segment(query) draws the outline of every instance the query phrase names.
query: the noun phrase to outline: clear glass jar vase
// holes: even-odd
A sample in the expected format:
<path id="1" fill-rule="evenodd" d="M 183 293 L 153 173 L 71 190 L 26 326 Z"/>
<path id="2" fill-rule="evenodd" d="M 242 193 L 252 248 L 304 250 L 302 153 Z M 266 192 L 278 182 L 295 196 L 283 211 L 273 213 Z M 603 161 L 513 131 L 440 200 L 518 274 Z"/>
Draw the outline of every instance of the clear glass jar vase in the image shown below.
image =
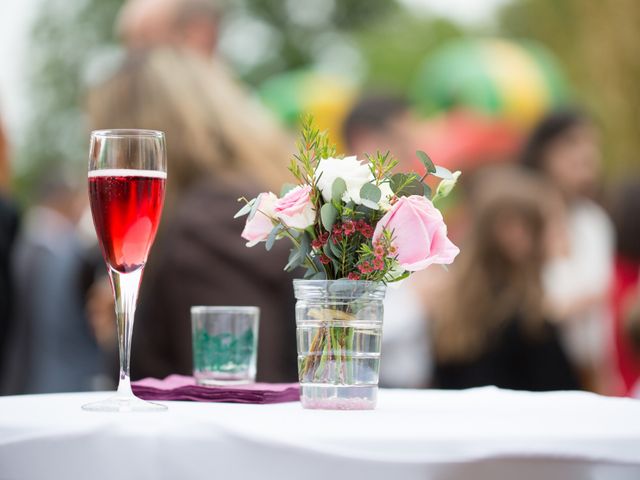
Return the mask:
<path id="1" fill-rule="evenodd" d="M 294 290 L 297 301 L 296 310 L 298 369 L 301 388 L 301 400 L 303 407 L 315 409 L 348 409 L 359 410 L 376 408 L 382 335 L 383 305 L 386 287 L 382 282 L 344 280 L 294 280 Z"/>

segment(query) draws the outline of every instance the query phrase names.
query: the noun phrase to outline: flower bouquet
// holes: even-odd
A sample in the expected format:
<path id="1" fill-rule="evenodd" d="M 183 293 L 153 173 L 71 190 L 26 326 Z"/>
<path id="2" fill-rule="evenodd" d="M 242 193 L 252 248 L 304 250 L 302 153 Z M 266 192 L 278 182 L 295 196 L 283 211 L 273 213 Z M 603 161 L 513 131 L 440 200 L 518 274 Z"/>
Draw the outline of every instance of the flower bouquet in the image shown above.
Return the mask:
<path id="1" fill-rule="evenodd" d="M 460 174 L 435 165 L 424 152 L 416 152 L 425 168 L 423 174 L 394 172 L 398 162 L 388 153 L 377 153 L 361 161 L 354 156 L 338 157 L 326 134 L 316 129 L 309 117 L 303 123 L 298 152 L 288 166 L 297 183 L 284 186 L 278 198 L 273 192 L 263 193 L 253 200 L 241 199 L 245 204 L 235 217 L 249 215 L 242 235 L 250 248 L 263 241 L 268 251 L 276 241 L 287 237 L 293 244 L 285 270 L 305 268 L 304 279 L 295 281 L 298 358 L 303 406 L 313 408 L 373 408 L 376 400 L 385 287 L 433 264 L 450 264 L 460 251 L 447 237 L 447 228 L 435 203 L 450 193 Z M 430 175 L 441 179 L 434 195 L 425 181 Z"/>

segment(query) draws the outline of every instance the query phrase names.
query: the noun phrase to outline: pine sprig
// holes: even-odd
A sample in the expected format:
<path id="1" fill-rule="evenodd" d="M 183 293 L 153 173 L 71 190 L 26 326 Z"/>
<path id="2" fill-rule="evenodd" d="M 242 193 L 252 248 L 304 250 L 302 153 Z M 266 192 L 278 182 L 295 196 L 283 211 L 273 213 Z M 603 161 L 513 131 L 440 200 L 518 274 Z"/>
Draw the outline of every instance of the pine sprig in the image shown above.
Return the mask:
<path id="1" fill-rule="evenodd" d="M 314 185 L 314 174 L 321 159 L 336 156 L 336 149 L 335 145 L 331 143 L 326 131 L 321 131 L 315 127 L 312 115 L 305 115 L 302 120 L 300 138 L 297 143 L 298 152 L 294 156 L 290 162 L 289 169 L 295 178 L 300 182 L 304 184 Z"/>
<path id="2" fill-rule="evenodd" d="M 370 164 L 371 171 L 377 185 L 388 179 L 392 170 L 400 163 L 391 155 L 389 151 L 382 153 L 378 151 L 375 155 L 366 155 L 367 160 Z"/>

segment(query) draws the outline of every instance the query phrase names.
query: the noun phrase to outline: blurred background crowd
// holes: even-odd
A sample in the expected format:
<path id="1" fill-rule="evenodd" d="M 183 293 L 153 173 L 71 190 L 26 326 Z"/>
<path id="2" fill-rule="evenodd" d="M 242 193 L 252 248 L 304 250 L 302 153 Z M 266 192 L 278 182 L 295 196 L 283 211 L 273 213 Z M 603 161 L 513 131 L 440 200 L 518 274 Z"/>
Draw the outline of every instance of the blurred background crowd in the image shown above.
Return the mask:
<path id="1" fill-rule="evenodd" d="M 277 193 L 285 180 L 300 115 L 310 113 L 346 154 L 391 150 L 403 169 L 421 171 L 414 151 L 426 150 L 437 164 L 463 172 L 458 190 L 440 206 L 461 253 L 450 271 L 433 268 L 390 290 L 386 301 L 381 385 L 385 386 L 459 388 L 487 385 L 530 390 L 583 389 L 611 395 L 634 395 L 640 375 L 640 60 L 640 3 L 633 0 L 445 0 L 32 0 L 0 6 L 0 56 L 0 280 L 0 394 L 15 394 L 112 388 L 116 376 L 117 354 L 112 298 L 90 216 L 86 191 L 86 164 L 89 130 L 105 128 L 148 128 L 167 132 L 169 182 L 162 224 L 145 273 L 134 333 L 132 377 L 191 373 L 190 305 L 244 304 L 261 306 L 258 379 L 266 381 L 296 381 L 295 330 L 291 277 L 282 271 L 286 250 L 246 249 L 240 238 L 243 222 L 233 220 L 238 197 L 269 189 Z"/>

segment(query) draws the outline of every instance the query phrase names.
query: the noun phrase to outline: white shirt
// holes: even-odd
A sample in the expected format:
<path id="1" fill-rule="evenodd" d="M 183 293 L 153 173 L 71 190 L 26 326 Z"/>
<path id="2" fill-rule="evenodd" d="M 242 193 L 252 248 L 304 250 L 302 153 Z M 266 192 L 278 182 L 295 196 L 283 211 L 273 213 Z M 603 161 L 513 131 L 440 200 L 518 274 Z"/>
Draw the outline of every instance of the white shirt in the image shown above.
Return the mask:
<path id="1" fill-rule="evenodd" d="M 577 202 L 570 207 L 568 213 L 569 255 L 551 260 L 545 267 L 543 274 L 544 287 L 548 298 L 560 308 L 575 301 L 581 297 L 601 295 L 605 295 L 609 290 L 612 278 L 614 243 L 614 233 L 612 224 L 604 210 L 592 201 L 584 199 Z M 561 325 L 563 339 L 567 353 L 576 365 L 583 367 L 595 366 L 604 358 L 607 341 L 607 332 L 609 312 L 604 301 L 583 314 L 569 319 Z"/>

